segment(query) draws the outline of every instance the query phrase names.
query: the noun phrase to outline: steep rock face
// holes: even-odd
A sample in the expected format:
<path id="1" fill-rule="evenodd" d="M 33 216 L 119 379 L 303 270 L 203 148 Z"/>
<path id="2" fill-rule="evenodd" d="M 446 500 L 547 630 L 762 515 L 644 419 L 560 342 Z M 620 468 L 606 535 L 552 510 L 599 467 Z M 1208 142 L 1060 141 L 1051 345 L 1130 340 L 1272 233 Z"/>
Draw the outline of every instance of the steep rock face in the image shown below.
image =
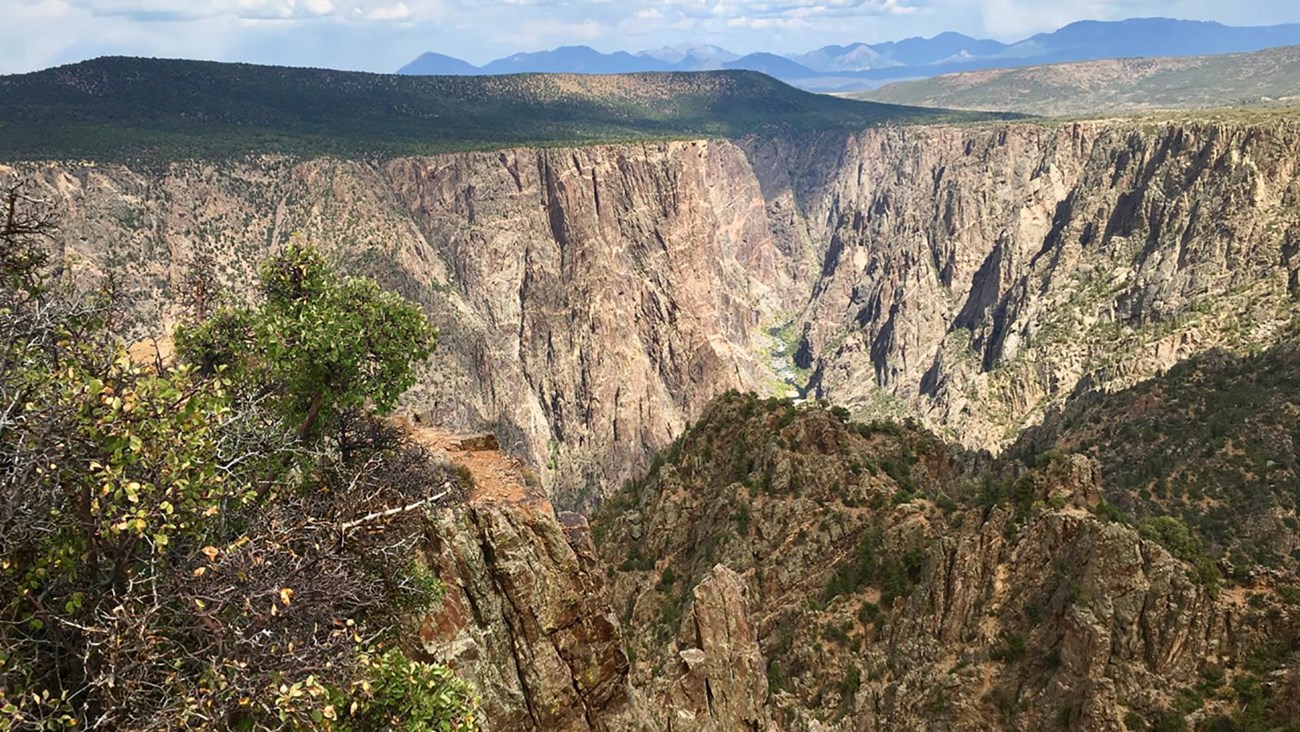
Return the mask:
<path id="1" fill-rule="evenodd" d="M 741 577 L 722 564 L 712 569 L 694 589 L 678 643 L 678 653 L 684 673 L 667 687 L 665 703 L 653 705 L 661 711 L 666 728 L 672 730 L 766 730 L 771 723 L 766 704 L 768 693 L 766 668 L 749 615 L 746 586 Z"/>
<path id="2" fill-rule="evenodd" d="M 1086 454 L 1097 460 L 1108 477 L 1107 495 L 1119 508 L 1140 517 L 1175 516 L 1194 532 L 1228 575 L 1238 579 L 1277 569 L 1300 571 L 1300 494 L 1295 490 L 1300 470 L 1294 448 L 1300 444 L 1300 339 L 1293 333 L 1275 347 L 1240 357 L 1215 350 L 1182 362 L 1162 375 L 1125 390 L 1072 400 L 1064 410 L 1050 412 L 1043 424 L 1023 433 L 1010 454 L 1033 455 L 1049 451 Z"/>
<path id="3" fill-rule="evenodd" d="M 567 730 L 585 732 L 625 728 L 632 711 L 622 630 L 606 599 L 603 579 L 583 523 L 566 530 L 548 502 L 527 487 L 519 465 L 494 450 L 464 450 L 452 443 L 451 457 L 470 473 L 474 485 L 468 505 L 442 509 L 428 524 L 424 550 L 427 562 L 446 590 L 441 600 L 419 617 L 418 640 L 424 655 L 450 666 L 474 685 L 482 700 L 484 719 L 489 730 Z M 437 450 L 447 443 L 425 440 Z"/>
<path id="4" fill-rule="evenodd" d="M 440 349 L 412 401 L 439 424 L 497 430 L 506 446 L 545 473 L 560 503 L 578 505 L 642 466 L 650 451 L 668 442 L 711 396 L 730 387 L 765 389 L 767 366 L 758 364 L 760 323 L 795 300 L 785 259 L 773 245 L 760 188 L 741 150 L 728 142 L 693 142 L 454 155 L 376 164 L 325 159 L 303 162 L 273 157 L 220 164 L 180 161 L 157 171 L 82 164 L 28 165 L 19 170 L 0 167 L 0 178 L 33 177 L 42 194 L 66 210 L 60 243 L 90 277 L 111 271 L 118 277 L 140 330 L 153 331 L 176 322 L 191 262 L 202 253 L 216 261 L 217 278 L 241 298 L 250 292 L 253 266 L 293 237 L 318 243 L 347 269 L 362 272 L 426 306 L 441 332 Z"/>
<path id="5" fill-rule="evenodd" d="M 826 222 L 824 266 L 801 318 L 807 351 L 817 356 L 817 390 L 839 402 L 866 405 L 882 390 L 945 434 L 971 445 L 996 446 L 1081 386 L 1110 389 L 1129 385 L 1215 344 L 1232 347 L 1269 342 L 1294 313 L 1300 238 L 1300 190 L 1295 157 L 1300 130 L 1292 121 L 1261 125 L 1190 122 L 1165 124 L 1085 123 L 988 129 L 907 128 L 866 133 L 851 139 L 823 185 L 807 189 L 809 222 Z"/>
<path id="6" fill-rule="evenodd" d="M 319 243 L 344 263 L 423 303 L 442 330 L 442 347 L 414 400 L 441 424 L 497 430 L 506 446 L 541 471 L 561 506 L 588 505 L 635 473 L 717 394 L 730 388 L 785 391 L 789 380 L 865 414 L 910 414 L 966 445 L 997 448 L 1078 389 L 1125 387 L 1213 346 L 1242 349 L 1268 344 L 1294 313 L 1300 266 L 1300 192 L 1294 151 L 1300 147 L 1300 126 L 1284 115 L 1249 121 L 1103 122 L 883 128 L 795 140 L 707 141 L 464 154 L 373 162 L 264 158 L 222 163 L 178 162 L 158 169 L 57 162 L 0 169 L 0 178 L 34 176 L 41 194 L 68 210 L 60 244 L 90 271 L 116 273 L 144 331 L 176 320 L 175 302 L 194 253 L 209 252 L 236 293 L 247 294 L 251 264 L 295 235 Z"/>
<path id="7" fill-rule="evenodd" d="M 482 376 L 489 393 L 485 410 L 521 427 L 537 462 L 552 467 L 557 500 L 568 506 L 599 494 L 611 478 L 601 465 L 623 471 L 643 465 L 647 452 L 668 442 L 717 390 L 738 386 L 762 388 L 763 368 L 755 362 L 759 323 L 793 293 L 766 224 L 760 191 L 741 151 L 728 143 L 698 143 L 546 152 L 522 151 L 462 158 L 453 166 L 442 160 L 393 162 L 384 171 L 428 241 L 449 261 L 465 306 L 484 327 L 482 361 L 471 373 Z"/>

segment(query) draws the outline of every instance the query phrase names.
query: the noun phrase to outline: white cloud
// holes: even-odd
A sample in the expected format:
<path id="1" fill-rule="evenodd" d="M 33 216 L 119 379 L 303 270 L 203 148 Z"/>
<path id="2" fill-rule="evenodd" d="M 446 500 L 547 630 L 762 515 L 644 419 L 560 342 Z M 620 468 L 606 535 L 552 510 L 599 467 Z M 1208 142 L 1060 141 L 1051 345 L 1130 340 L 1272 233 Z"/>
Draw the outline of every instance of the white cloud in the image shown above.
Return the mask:
<path id="1" fill-rule="evenodd" d="M 785 18 L 777 17 L 762 17 L 758 18 L 741 16 L 729 18 L 726 23 L 729 28 L 741 28 L 757 30 L 787 29 L 810 26 L 808 22 L 796 17 Z"/>
<path id="2" fill-rule="evenodd" d="M 401 2 L 393 3 L 389 0 L 364 0 L 339 6 L 331 0 L 62 0 L 60 4 L 95 17 L 121 17 L 137 22 L 183 22 L 221 18 L 294 20 L 327 17 L 389 21 L 414 17 L 417 10 L 426 11 L 426 15 L 434 15 L 440 4 L 436 2 L 415 2 L 413 7 Z M 33 0 L 17 0 L 29 4 Z"/>
<path id="3" fill-rule="evenodd" d="M 376 7 L 364 15 L 368 20 L 389 22 L 410 20 L 412 17 L 411 9 L 403 2 L 398 1 L 395 5 Z"/>

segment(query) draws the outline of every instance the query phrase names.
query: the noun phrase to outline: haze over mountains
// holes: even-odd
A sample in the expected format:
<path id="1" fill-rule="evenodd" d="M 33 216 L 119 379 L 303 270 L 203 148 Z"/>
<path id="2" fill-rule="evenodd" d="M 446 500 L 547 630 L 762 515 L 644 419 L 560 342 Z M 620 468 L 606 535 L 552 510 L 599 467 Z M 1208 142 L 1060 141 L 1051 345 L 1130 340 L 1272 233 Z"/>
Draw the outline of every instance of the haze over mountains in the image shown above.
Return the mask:
<path id="1" fill-rule="evenodd" d="M 760 71 L 811 90 L 840 91 L 875 87 L 890 81 L 993 68 L 1017 67 L 1056 63 L 1151 56 L 1176 57 L 1247 52 L 1300 43 L 1300 24 L 1253 27 L 1230 27 L 1219 23 L 1161 18 L 1138 18 L 1119 21 L 1079 21 L 1049 33 L 1041 33 L 1011 44 L 949 32 L 929 38 L 916 38 L 873 44 L 831 45 L 800 54 L 780 55 L 764 52 L 740 55 L 715 46 L 681 46 L 648 51 L 603 53 L 585 46 L 567 46 L 545 51 L 515 54 L 478 67 L 456 58 L 432 52 L 421 55 L 397 72 L 408 75 L 456 75 L 554 72 L 592 74 L 737 69 Z"/>

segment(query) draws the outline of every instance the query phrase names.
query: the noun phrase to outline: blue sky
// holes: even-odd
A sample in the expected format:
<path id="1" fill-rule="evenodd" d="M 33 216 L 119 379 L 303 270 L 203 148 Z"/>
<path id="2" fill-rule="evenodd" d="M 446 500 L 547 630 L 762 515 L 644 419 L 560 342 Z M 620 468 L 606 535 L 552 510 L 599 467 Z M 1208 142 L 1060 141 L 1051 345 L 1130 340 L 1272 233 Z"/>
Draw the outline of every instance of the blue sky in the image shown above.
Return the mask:
<path id="1" fill-rule="evenodd" d="M 954 30 L 977 36 L 1011 40 L 1078 20 L 1157 16 L 1215 20 L 1240 26 L 1300 21 L 1300 3 L 1295 0 L 0 0 L 0 73 L 23 72 L 106 54 L 178 57 L 390 72 L 423 51 L 433 50 L 481 63 L 510 53 L 571 44 L 589 45 L 602 50 L 643 50 L 667 45 L 713 43 L 741 53 L 760 50 L 779 52 L 804 51 L 832 43 L 875 42 Z"/>

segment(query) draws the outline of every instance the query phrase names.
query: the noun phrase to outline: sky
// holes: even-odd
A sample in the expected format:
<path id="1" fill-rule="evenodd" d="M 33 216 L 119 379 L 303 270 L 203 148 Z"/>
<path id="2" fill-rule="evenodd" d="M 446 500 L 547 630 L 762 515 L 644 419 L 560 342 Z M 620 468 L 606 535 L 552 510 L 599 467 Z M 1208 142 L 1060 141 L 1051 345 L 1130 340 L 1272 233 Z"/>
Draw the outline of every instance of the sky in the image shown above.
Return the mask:
<path id="1" fill-rule="evenodd" d="M 155 56 L 391 72 L 424 51 L 437 51 L 479 64 L 516 52 L 582 44 L 604 51 L 634 51 L 688 44 L 715 44 L 736 52 L 803 52 L 830 44 L 885 41 L 952 31 L 1010 41 L 1080 20 L 1159 16 L 1218 21 L 1233 25 L 1259 25 L 1300 21 L 1300 3 L 1295 0 L 0 0 L 0 74 L 20 73 L 105 55 Z"/>

